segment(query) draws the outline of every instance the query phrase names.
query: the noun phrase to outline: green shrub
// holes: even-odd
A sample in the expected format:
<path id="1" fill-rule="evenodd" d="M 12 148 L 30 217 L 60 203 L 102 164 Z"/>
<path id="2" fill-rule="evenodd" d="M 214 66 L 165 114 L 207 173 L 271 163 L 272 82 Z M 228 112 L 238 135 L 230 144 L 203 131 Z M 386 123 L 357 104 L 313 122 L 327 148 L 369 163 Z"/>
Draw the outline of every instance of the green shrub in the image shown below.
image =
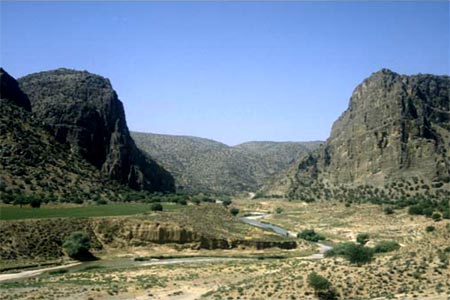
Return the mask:
<path id="1" fill-rule="evenodd" d="M 226 200 L 222 200 L 222 204 L 226 207 L 227 207 L 232 204 L 232 200 L 228 199 L 224 199 Z"/>
<path id="2" fill-rule="evenodd" d="M 316 291 L 328 290 L 331 286 L 331 283 L 326 278 L 322 276 L 317 274 L 316 272 L 313 272 L 308 275 L 308 285 L 314 289 Z"/>
<path id="3" fill-rule="evenodd" d="M 369 241 L 370 237 L 371 236 L 367 233 L 361 233 L 357 235 L 356 240 L 359 244 L 364 245 Z"/>
<path id="4" fill-rule="evenodd" d="M 374 250 L 375 253 L 384 253 L 394 251 L 400 249 L 400 245 L 396 242 L 391 240 L 384 240 L 386 241 L 381 241 L 375 245 Z"/>
<path id="5" fill-rule="evenodd" d="M 435 227 L 433 226 L 427 226 L 425 230 L 427 231 L 425 232 L 431 232 L 435 231 Z"/>
<path id="6" fill-rule="evenodd" d="M 238 215 L 240 210 L 237 208 L 234 207 L 230 209 L 230 213 L 234 216 Z"/>
<path id="7" fill-rule="evenodd" d="M 356 244 L 351 242 L 338 243 L 334 248 L 330 250 L 325 253 L 325 257 L 340 256 L 344 257 L 348 260 L 353 264 L 357 264 L 359 266 L 366 263 L 370 263 L 373 258 L 374 250 L 370 248 L 364 246 L 360 244 Z"/>
<path id="8" fill-rule="evenodd" d="M 440 221 L 441 221 L 442 217 L 443 216 L 439 213 L 436 212 L 432 214 L 432 219 L 437 222 Z"/>
<path id="9" fill-rule="evenodd" d="M 423 209 L 425 209 L 421 206 L 419 205 L 413 205 L 408 208 L 408 213 L 411 215 L 422 215 L 424 214 Z"/>
<path id="10" fill-rule="evenodd" d="M 354 246 L 349 248 L 346 257 L 352 264 L 356 264 L 359 266 L 363 264 L 369 263 L 372 261 L 374 253 L 372 249 L 359 244 L 355 244 Z"/>
<path id="11" fill-rule="evenodd" d="M 277 214 L 280 214 L 284 211 L 283 208 L 279 207 L 277 207 L 275 211 Z"/>
<path id="12" fill-rule="evenodd" d="M 337 294 L 334 288 L 332 288 L 331 283 L 326 278 L 322 276 L 317 274 L 316 272 L 313 272 L 308 275 L 308 285 L 313 288 L 317 297 L 322 300 L 333 300 L 337 299 Z"/>
<path id="13" fill-rule="evenodd" d="M 331 249 L 325 252 L 324 256 L 326 257 L 341 256 L 345 256 L 349 251 L 349 249 L 355 245 L 353 242 L 344 242 L 337 244 Z"/>
<path id="14" fill-rule="evenodd" d="M 386 207 L 384 208 L 384 212 L 386 215 L 390 215 L 395 213 L 394 209 L 391 207 Z"/>
<path id="15" fill-rule="evenodd" d="M 152 203 L 150 207 L 150 210 L 153 211 L 163 211 L 163 206 L 159 203 Z"/>
<path id="16" fill-rule="evenodd" d="M 319 234 L 314 231 L 314 229 L 306 229 L 301 232 L 297 234 L 297 237 L 305 240 L 313 242 L 317 242 L 321 240 L 325 240 L 326 238 L 322 235 Z"/>
<path id="17" fill-rule="evenodd" d="M 33 197 L 34 198 L 30 199 L 30 206 L 33 208 L 40 208 L 41 204 L 41 199 Z"/>
<path id="18" fill-rule="evenodd" d="M 82 232 L 74 232 L 65 240 L 63 244 L 63 248 L 69 257 L 79 260 L 85 260 L 92 257 L 92 255 L 89 251 L 90 247 L 90 238 L 86 233 Z"/>

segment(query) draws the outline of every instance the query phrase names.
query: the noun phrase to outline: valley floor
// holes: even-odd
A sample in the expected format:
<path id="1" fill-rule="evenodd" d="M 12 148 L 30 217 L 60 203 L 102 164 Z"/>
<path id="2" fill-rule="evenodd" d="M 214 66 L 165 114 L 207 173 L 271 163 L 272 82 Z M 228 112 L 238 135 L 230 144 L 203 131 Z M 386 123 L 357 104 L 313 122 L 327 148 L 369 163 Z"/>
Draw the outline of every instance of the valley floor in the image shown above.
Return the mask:
<path id="1" fill-rule="evenodd" d="M 227 299 L 232 300 L 287 299 L 317 299 L 312 288 L 308 286 L 307 277 L 313 271 L 327 278 L 336 290 L 341 299 L 413 299 L 444 300 L 450 298 L 450 286 L 449 253 L 444 251 L 450 239 L 450 220 L 436 222 L 421 216 L 409 216 L 403 209 L 387 216 L 380 206 L 366 204 L 347 206 L 339 203 L 309 204 L 299 202 L 273 199 L 234 199 L 234 204 L 241 209 L 241 214 L 255 211 L 273 213 L 263 221 L 279 225 L 295 233 L 310 228 L 326 236 L 330 244 L 353 240 L 359 232 L 370 233 L 369 247 L 381 240 L 395 240 L 402 246 L 399 250 L 383 254 L 377 254 L 373 262 L 359 267 L 352 265 L 341 258 L 327 258 L 312 260 L 309 256 L 318 247 L 301 242 L 298 250 L 284 250 L 273 248 L 262 250 L 243 248 L 228 250 L 196 250 L 188 249 L 178 250 L 170 245 L 156 245 L 152 247 L 137 247 L 100 253 L 102 260 L 65 269 L 52 270 L 35 277 L 0 282 L 0 298 L 5 300 L 28 299 L 128 299 L 151 300 Z M 180 256 L 227 257 L 226 259 L 185 259 L 177 263 L 155 264 L 155 260 L 145 259 L 138 262 L 132 258 L 161 256 L 176 258 Z M 430 233 L 426 231 L 426 226 L 432 226 L 436 229 Z M 273 258 L 281 255 L 285 258 Z"/>

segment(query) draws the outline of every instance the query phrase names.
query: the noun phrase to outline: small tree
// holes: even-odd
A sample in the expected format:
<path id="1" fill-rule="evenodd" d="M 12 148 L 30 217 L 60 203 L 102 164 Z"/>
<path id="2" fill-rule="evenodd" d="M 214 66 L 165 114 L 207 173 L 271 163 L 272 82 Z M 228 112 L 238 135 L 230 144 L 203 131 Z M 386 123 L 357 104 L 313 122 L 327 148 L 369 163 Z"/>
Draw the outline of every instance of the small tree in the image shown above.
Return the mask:
<path id="1" fill-rule="evenodd" d="M 237 208 L 234 207 L 230 209 L 230 213 L 234 216 L 238 215 L 240 210 Z"/>
<path id="2" fill-rule="evenodd" d="M 314 229 L 306 229 L 301 232 L 297 234 L 297 237 L 305 240 L 313 242 L 317 242 L 321 240 L 325 240 L 326 238 L 322 235 L 315 232 Z"/>
<path id="3" fill-rule="evenodd" d="M 440 221 L 441 221 L 442 217 L 443 216 L 439 213 L 436 212 L 432 214 L 432 219 L 437 222 Z"/>
<path id="4" fill-rule="evenodd" d="M 371 236 L 367 233 L 361 233 L 357 235 L 356 240 L 359 244 L 364 245 L 369 241 L 370 237 Z"/>
<path id="5" fill-rule="evenodd" d="M 163 211 L 163 206 L 159 203 L 152 203 L 150 207 L 151 211 Z"/>
<path id="6" fill-rule="evenodd" d="M 428 226 L 425 228 L 426 232 L 431 232 L 435 231 L 435 227 L 433 226 Z"/>
<path id="7" fill-rule="evenodd" d="M 72 258 L 79 260 L 87 260 L 93 257 L 89 251 L 90 247 L 90 238 L 86 233 L 82 232 L 74 232 L 65 240 L 63 244 L 63 248 L 67 254 Z"/>
<path id="8" fill-rule="evenodd" d="M 369 263 L 372 261 L 374 253 L 372 249 L 359 244 L 354 244 L 354 246 L 348 248 L 348 251 L 346 256 L 350 263 L 357 264 L 359 267 L 363 264 Z"/>
<path id="9" fill-rule="evenodd" d="M 334 288 L 332 288 L 331 284 L 326 278 L 322 276 L 317 274 L 316 272 L 313 272 L 309 274 L 308 279 L 308 285 L 313 288 L 317 297 L 322 300 L 333 300 L 337 299 L 337 297 L 336 292 Z"/>
<path id="10" fill-rule="evenodd" d="M 226 207 L 227 207 L 232 204 L 232 200 L 228 199 L 224 199 L 226 200 L 222 200 L 222 204 Z"/>
<path id="11" fill-rule="evenodd" d="M 331 287 L 331 283 L 324 277 L 320 275 L 315 272 L 313 272 L 308 275 L 308 282 L 309 286 L 313 288 L 316 292 L 319 291 L 321 291 L 329 289 Z"/>
<path id="12" fill-rule="evenodd" d="M 40 208 L 41 204 L 41 200 L 38 198 L 33 197 L 30 201 L 30 206 L 33 208 Z"/>

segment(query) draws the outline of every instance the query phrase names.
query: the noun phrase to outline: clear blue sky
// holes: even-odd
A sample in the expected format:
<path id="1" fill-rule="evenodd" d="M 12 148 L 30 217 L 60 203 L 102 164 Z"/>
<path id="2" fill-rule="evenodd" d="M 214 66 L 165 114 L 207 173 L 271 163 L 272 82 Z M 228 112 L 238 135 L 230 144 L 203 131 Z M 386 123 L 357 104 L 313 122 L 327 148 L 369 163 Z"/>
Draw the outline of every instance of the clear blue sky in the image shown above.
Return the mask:
<path id="1" fill-rule="evenodd" d="M 62 67 L 86 70 L 109 78 L 125 106 L 129 128 L 136 131 L 199 136 L 218 140 L 232 145 L 249 140 L 314 140 L 327 138 L 333 121 L 346 109 L 352 92 L 356 85 L 373 72 L 385 67 L 404 74 L 424 73 L 449 74 L 449 2 L 317 2 L 167 2 L 97 2 L 23 3 L 1 2 L 1 65 L 13 76 L 18 77 L 34 72 Z"/>

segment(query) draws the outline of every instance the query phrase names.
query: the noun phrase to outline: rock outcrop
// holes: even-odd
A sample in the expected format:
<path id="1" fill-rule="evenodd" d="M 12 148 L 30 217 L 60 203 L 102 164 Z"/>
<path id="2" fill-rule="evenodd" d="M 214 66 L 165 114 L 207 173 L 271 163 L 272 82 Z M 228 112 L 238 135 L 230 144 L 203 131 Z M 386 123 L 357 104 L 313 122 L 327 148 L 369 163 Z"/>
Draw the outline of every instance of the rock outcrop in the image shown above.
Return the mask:
<path id="1" fill-rule="evenodd" d="M 5 203 L 22 203 L 26 202 L 25 196 L 44 198 L 48 201 L 55 201 L 59 199 L 69 200 L 75 202 L 80 202 L 91 199 L 117 200 L 121 199 L 119 193 L 129 191 L 115 182 L 108 180 L 106 176 L 79 155 L 70 151 L 68 145 L 57 142 L 53 136 L 34 118 L 30 111 L 30 103 L 27 97 L 20 89 L 17 82 L 2 69 L 1 74 L 0 133 L 0 200 Z"/>
<path id="2" fill-rule="evenodd" d="M 450 111 L 449 106 L 450 76 L 420 75 L 410 76 L 400 75 L 384 68 L 373 74 L 359 85 L 354 91 L 347 109 L 333 125 L 329 139 L 321 149 L 298 161 L 285 178 L 280 180 L 266 190 L 270 191 L 297 194 L 315 185 L 315 188 L 334 187 L 341 185 L 360 186 L 369 185 L 382 187 L 394 182 L 406 181 L 426 183 L 436 183 L 436 186 L 445 188 L 450 179 Z M 417 193 L 416 187 L 409 186 L 409 192 Z"/>
<path id="3" fill-rule="evenodd" d="M 31 111 L 31 105 L 29 100 L 27 96 L 23 93 L 18 84 L 16 80 L 11 76 L 2 68 L 0 68 L 0 100 L 11 103 L 15 105 L 23 108 L 27 111 Z"/>
<path id="4" fill-rule="evenodd" d="M 384 184 L 386 180 L 398 178 L 416 176 L 433 181 L 438 180 L 447 180 L 450 175 L 450 137 L 450 113 L 449 106 L 450 78 L 446 76 L 418 75 L 414 76 L 403 76 L 388 70 L 384 69 L 371 76 L 356 88 L 350 100 L 349 108 L 344 113 L 334 124 L 322 157 L 324 168 L 331 183 L 369 183 Z"/>
<path id="5" fill-rule="evenodd" d="M 172 244 L 191 249 L 229 249 L 241 247 L 246 247 L 256 249 L 265 249 L 275 247 L 283 249 L 294 249 L 298 246 L 295 240 L 262 240 L 254 239 L 218 238 L 201 234 L 191 227 L 170 223 L 162 223 L 131 218 L 52 218 L 48 219 L 25 220 L 6 222 L 0 222 L 0 229 L 2 233 L 0 237 L 0 260 L 31 259 L 53 259 L 63 256 L 62 245 L 65 239 L 72 233 L 76 231 L 82 231 L 90 236 L 92 248 L 96 251 L 112 249 L 125 249 L 129 247 L 151 247 L 157 244 Z"/>
<path id="6" fill-rule="evenodd" d="M 163 191 L 174 191 L 174 181 L 171 175 L 136 147 L 127 127 L 123 105 L 110 83 L 108 79 L 83 71 L 78 71 L 66 69 L 58 69 L 52 71 L 42 72 L 29 75 L 18 80 L 21 88 L 29 97 L 34 115 L 45 124 L 59 142 L 69 144 L 73 152 L 81 154 L 84 158 L 111 178 L 123 183 L 136 190 Z"/>

